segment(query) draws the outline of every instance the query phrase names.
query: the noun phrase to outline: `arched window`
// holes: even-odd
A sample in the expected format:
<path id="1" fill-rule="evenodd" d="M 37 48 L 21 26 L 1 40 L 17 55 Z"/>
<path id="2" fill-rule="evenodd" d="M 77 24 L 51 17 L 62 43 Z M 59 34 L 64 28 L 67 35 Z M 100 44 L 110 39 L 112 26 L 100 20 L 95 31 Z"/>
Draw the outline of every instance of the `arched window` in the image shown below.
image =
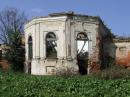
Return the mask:
<path id="1" fill-rule="evenodd" d="M 28 56 L 29 60 L 32 60 L 33 55 L 32 48 L 32 38 L 33 37 L 29 36 L 28 41 Z"/>
<path id="2" fill-rule="evenodd" d="M 82 32 L 80 33 L 78 33 L 77 38 L 77 40 L 84 40 L 84 41 L 88 40 L 88 38 L 86 34 Z"/>
<path id="3" fill-rule="evenodd" d="M 49 58 L 57 58 L 57 49 L 56 36 L 53 32 L 49 32 L 46 36 L 46 57 Z"/>
<path id="4" fill-rule="evenodd" d="M 84 55 L 88 54 L 88 38 L 86 34 L 82 32 L 80 33 L 78 33 L 77 36 L 77 50 L 78 56 L 83 57 L 84 57 Z"/>

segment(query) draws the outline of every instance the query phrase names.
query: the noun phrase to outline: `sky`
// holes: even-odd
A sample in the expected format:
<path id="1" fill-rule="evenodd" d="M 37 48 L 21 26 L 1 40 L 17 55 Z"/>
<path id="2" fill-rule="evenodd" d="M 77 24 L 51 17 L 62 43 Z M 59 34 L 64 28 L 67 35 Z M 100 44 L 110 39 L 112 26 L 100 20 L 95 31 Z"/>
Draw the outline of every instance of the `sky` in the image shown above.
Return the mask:
<path id="1" fill-rule="evenodd" d="M 0 11 L 6 8 L 7 7 L 14 7 L 19 9 L 20 10 L 25 12 L 25 13 L 29 20 L 30 19 L 37 16 L 47 16 L 48 14 L 56 12 L 73 11 L 76 13 L 80 14 L 84 14 L 94 16 L 100 16 L 101 18 L 107 26 L 115 35 L 122 36 L 130 36 L 130 0 L 0 0 Z"/>

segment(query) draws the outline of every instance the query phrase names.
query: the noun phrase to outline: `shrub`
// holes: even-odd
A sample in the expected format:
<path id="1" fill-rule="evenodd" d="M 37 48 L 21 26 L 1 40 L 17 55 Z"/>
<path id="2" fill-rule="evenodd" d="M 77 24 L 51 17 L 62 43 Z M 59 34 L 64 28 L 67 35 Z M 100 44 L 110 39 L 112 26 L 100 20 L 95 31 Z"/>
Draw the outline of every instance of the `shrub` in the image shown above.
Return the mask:
<path id="1" fill-rule="evenodd" d="M 112 64 L 114 65 L 112 65 L 105 69 L 97 73 L 91 74 L 94 76 L 99 78 L 108 79 L 113 79 L 126 78 L 130 78 L 130 71 L 126 69 L 121 67 L 118 65 Z"/>

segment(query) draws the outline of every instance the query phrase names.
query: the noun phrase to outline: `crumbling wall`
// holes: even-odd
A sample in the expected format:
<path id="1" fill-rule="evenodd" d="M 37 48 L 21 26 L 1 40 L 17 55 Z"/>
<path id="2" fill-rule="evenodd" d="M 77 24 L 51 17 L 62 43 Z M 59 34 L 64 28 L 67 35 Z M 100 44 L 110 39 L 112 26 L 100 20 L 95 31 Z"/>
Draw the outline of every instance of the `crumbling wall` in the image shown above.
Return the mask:
<path id="1" fill-rule="evenodd" d="M 93 54 L 91 56 L 89 62 L 90 60 L 89 66 L 90 64 L 90 72 L 96 72 L 100 70 L 101 68 L 101 60 L 102 62 L 101 57 L 101 47 L 100 49 L 101 43 L 101 39 L 97 34 L 96 39 L 96 45 L 94 49 L 93 47 Z"/>
<path id="2" fill-rule="evenodd" d="M 113 36 L 115 36 L 111 33 L 110 29 L 109 29 L 104 25 L 102 21 L 100 22 L 99 31 L 99 36 L 101 37 L 100 40 L 100 47 L 99 45 L 100 51 L 100 60 L 103 60 L 101 61 L 102 67 L 103 69 L 108 67 L 111 61 L 115 60 L 115 57 L 116 47 L 113 41 Z"/>
<path id="3" fill-rule="evenodd" d="M 114 59 L 115 63 L 121 66 L 126 68 L 129 67 L 130 67 L 130 42 L 125 40 L 119 40 L 121 39 L 116 40 L 118 39 L 113 39 L 113 41 L 106 42 L 104 45 L 105 45 L 105 50 L 104 48 L 105 52 L 105 56 L 106 55 Z"/>
<path id="4" fill-rule="evenodd" d="M 98 35 L 98 26 L 99 26 L 98 24 L 99 22 L 97 18 L 79 17 L 74 17 L 73 25 L 71 25 L 71 32 L 75 34 L 71 35 L 72 36 L 71 40 L 72 39 L 76 42 L 76 41 L 75 40 L 78 33 L 83 32 L 81 33 L 86 33 L 88 37 L 88 60 L 85 60 L 89 62 L 86 62 L 86 69 L 90 69 L 88 71 L 92 72 L 100 69 L 100 54 L 99 56 L 100 51 L 99 46 L 100 48 L 99 44 L 100 46 L 100 37 Z M 77 57 L 77 50 L 75 49 L 76 47 L 76 43 L 74 43 L 72 40 L 72 52 L 73 50 L 75 53 L 73 54 L 73 51 L 72 53 L 72 58 L 74 54 L 74 58 L 76 55 Z M 73 37 L 74 35 L 75 37 L 75 38 Z"/>
<path id="5" fill-rule="evenodd" d="M 117 46 L 116 53 L 116 63 L 126 68 L 129 67 L 130 67 L 130 42 L 124 42 L 126 41 L 122 42 L 116 42 L 115 45 Z"/>
<path id="6" fill-rule="evenodd" d="M 88 69 L 91 69 L 88 71 L 92 72 L 96 72 L 100 70 L 101 69 L 102 57 L 102 36 L 99 32 L 100 24 L 99 26 L 100 22 L 97 18 L 96 23 L 90 24 L 90 23 L 86 25 L 86 29 L 88 32 L 88 28 L 89 26 L 89 30 L 91 33 L 91 37 L 90 35 L 91 38 L 89 42 L 90 45 L 89 46 L 90 50 L 89 48 L 89 61 L 88 65 L 89 65 Z"/>

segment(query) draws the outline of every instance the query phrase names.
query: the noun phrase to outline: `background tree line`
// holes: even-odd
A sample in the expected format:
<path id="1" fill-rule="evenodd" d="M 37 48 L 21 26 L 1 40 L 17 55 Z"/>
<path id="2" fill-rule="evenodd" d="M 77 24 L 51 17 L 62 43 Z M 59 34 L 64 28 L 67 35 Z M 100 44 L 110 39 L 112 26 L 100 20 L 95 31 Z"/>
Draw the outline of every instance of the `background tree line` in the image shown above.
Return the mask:
<path id="1" fill-rule="evenodd" d="M 22 37 L 24 33 L 23 28 L 24 23 L 28 20 L 27 19 L 24 12 L 22 12 L 19 10 L 15 8 L 7 8 L 3 10 L 0 13 L 0 41 L 1 43 L 6 45 L 8 49 L 5 49 L 5 54 L 4 59 L 8 60 L 8 62 L 12 65 L 10 65 L 12 70 L 17 71 L 23 71 L 24 67 L 24 54 L 25 52 L 24 47 L 22 41 Z"/>

